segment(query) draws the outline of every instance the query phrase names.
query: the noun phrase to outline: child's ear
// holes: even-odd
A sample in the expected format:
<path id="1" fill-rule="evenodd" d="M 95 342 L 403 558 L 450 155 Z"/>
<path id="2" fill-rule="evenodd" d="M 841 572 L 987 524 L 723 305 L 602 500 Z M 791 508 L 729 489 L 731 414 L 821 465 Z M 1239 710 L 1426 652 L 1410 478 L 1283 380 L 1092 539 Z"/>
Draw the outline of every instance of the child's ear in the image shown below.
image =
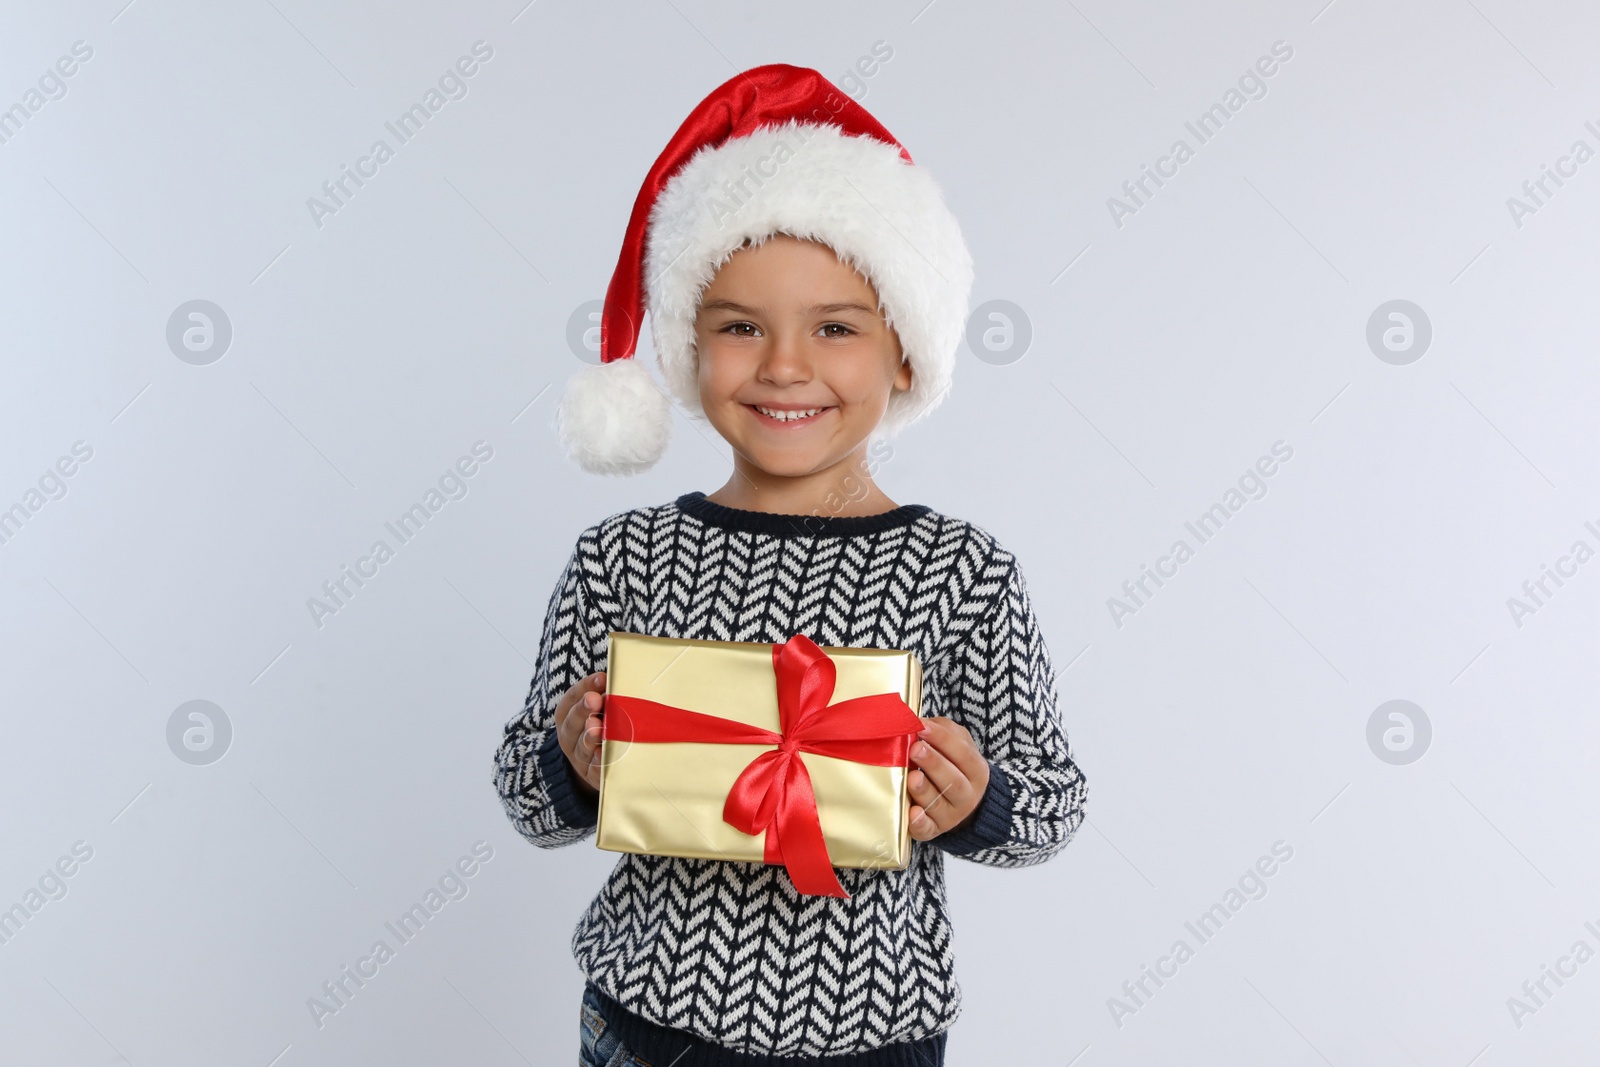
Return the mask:
<path id="1" fill-rule="evenodd" d="M 908 359 L 902 358 L 894 380 L 894 390 L 898 392 L 910 391 L 913 379 L 912 367 Z"/>

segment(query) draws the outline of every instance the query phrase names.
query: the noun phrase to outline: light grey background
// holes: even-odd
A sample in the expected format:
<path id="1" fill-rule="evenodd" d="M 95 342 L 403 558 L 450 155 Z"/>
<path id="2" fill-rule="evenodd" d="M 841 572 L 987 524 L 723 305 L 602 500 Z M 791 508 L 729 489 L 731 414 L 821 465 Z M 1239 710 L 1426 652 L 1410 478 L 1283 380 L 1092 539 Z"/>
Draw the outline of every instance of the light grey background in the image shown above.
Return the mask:
<path id="1" fill-rule="evenodd" d="M 3 642 L 0 907 L 21 901 L 80 840 L 94 853 L 0 950 L 0 1059 L 7 1064 L 547 1064 L 573 1061 L 579 980 L 567 939 L 614 858 L 587 845 L 544 853 L 514 834 L 490 785 L 492 751 L 526 691 L 550 587 L 579 529 L 611 513 L 722 484 L 729 453 L 709 428 L 678 419 L 668 458 L 635 480 L 589 479 L 559 458 L 550 421 L 563 381 L 583 365 L 566 344 L 569 316 L 604 292 L 639 181 L 686 112 L 733 71 L 776 60 L 816 67 L 838 81 L 881 40 L 894 56 L 852 89 L 942 182 L 979 266 L 974 304 L 1007 299 L 1026 313 L 1033 340 L 1011 363 L 961 354 L 954 396 L 895 443 L 879 479 L 891 496 L 979 522 L 1020 556 L 1059 671 L 1062 714 L 1090 784 L 1090 820 L 1062 857 L 1026 872 L 948 864 L 965 1005 L 950 1061 L 1079 1064 L 1566 1065 L 1600 1045 L 1600 962 L 1589 960 L 1529 1014 L 1507 1005 L 1580 940 L 1600 951 L 1594 705 L 1600 564 L 1591 560 L 1520 621 L 1507 604 L 1600 521 L 1594 307 L 1600 160 L 1589 160 L 1519 223 L 1507 202 L 1581 140 L 1600 149 L 1600 15 L 1580 2 L 1030 4 L 750 5 L 702 2 L 393 4 L 110 2 L 7 5 L 0 40 L 0 107 L 17 103 L 78 40 L 94 54 L 0 146 L 4 392 L 0 399 L 0 508 L 18 504 L 79 440 L 94 453 L 0 548 Z M 480 840 L 494 849 L 467 887 L 320 1028 L 307 1005 Z M 494 56 L 320 228 L 305 205 L 481 39 Z M 337 614 L 316 623 L 307 605 L 480 440 L 494 456 Z M 1294 456 L 1119 627 L 1107 605 L 1280 440 Z M 223 308 L 234 334 L 222 359 L 194 366 L 168 348 L 168 316 L 196 298 Z M 168 749 L 168 719 L 189 700 L 214 701 L 233 728 L 223 759 L 193 766 Z M 1393 366 L 1367 346 L 1368 317 L 1391 299 L 1419 305 L 1434 334 L 1420 360 Z M 1387 700 L 1413 701 L 1433 726 L 1423 758 L 1395 766 L 1368 748 L 1368 718 Z M 1185 930 L 1281 840 L 1294 854 L 1206 945 Z M 1185 129 L 1281 40 L 1294 53 L 1205 145 Z M 1106 203 L 1181 137 L 1196 154 L 1119 227 Z M 1196 954 L 1120 1020 L 1109 1002 L 1182 937 Z"/>

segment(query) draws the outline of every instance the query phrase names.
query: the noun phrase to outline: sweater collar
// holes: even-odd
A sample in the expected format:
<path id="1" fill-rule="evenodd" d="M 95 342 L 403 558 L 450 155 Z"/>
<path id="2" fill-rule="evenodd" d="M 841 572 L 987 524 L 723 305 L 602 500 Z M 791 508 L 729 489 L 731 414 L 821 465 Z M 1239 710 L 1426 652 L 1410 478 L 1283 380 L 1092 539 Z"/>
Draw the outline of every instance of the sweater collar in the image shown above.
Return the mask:
<path id="1" fill-rule="evenodd" d="M 675 503 L 682 512 L 708 525 L 730 530 L 767 534 L 780 537 L 851 537 L 871 534 L 908 525 L 932 511 L 927 505 L 903 505 L 889 511 L 865 516 L 789 515 L 736 509 L 709 500 L 703 492 L 695 491 L 678 497 Z"/>

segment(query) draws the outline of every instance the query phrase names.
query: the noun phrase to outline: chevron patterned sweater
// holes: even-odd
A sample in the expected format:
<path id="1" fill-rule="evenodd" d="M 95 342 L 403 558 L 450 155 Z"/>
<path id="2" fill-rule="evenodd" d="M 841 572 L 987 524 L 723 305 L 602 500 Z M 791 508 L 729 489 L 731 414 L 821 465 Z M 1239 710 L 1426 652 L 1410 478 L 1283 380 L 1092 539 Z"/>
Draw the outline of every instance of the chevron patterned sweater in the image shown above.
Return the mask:
<path id="1" fill-rule="evenodd" d="M 990 786 L 969 825 L 914 847 L 906 870 L 838 869 L 848 899 L 799 896 L 781 866 L 624 854 L 576 926 L 571 950 L 631 1049 L 660 1065 L 734 1064 L 827 1057 L 828 1065 L 939 1063 L 946 1032 L 961 1010 L 945 898 L 944 855 L 1005 868 L 1038 864 L 1062 850 L 1082 820 L 1087 790 L 1057 713 L 1054 670 L 1015 558 L 982 529 L 916 504 L 864 517 L 798 517 L 731 509 L 692 492 L 669 504 L 626 511 L 583 531 L 548 603 L 535 675 L 522 711 L 508 722 L 496 756 L 495 787 L 519 834 L 544 849 L 573 844 L 593 834 L 596 812 L 559 747 L 553 723 L 555 702 L 577 680 L 604 667 L 608 630 L 684 638 L 776 643 L 801 632 L 820 645 L 908 649 L 924 668 L 923 716 L 947 715 L 967 728 L 991 765 Z"/>

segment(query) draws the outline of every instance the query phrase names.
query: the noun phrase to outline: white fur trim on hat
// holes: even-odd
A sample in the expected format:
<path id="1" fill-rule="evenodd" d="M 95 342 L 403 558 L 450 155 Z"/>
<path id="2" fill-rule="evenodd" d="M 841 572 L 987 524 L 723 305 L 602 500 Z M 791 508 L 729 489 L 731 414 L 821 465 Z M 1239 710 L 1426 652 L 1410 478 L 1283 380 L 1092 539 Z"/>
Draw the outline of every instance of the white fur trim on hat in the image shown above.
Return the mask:
<path id="1" fill-rule="evenodd" d="M 646 366 L 635 358 L 625 358 L 585 368 L 569 380 L 557 413 L 558 432 L 567 456 L 591 474 L 634 474 L 649 468 L 663 455 L 671 435 L 671 406 Z"/>
<path id="2" fill-rule="evenodd" d="M 825 244 L 875 286 L 888 324 L 896 331 L 913 376 L 911 390 L 892 395 L 880 430 L 892 435 L 939 404 L 950 389 L 955 358 L 963 335 L 973 277 L 972 257 L 938 186 L 925 170 L 906 162 L 897 146 L 869 137 L 848 135 L 835 126 L 790 121 L 701 150 L 672 177 L 653 205 L 646 243 L 645 274 L 653 342 L 669 390 L 690 415 L 703 415 L 698 391 L 694 327 L 701 295 L 727 258 L 748 240 L 759 242 L 779 232 Z"/>

